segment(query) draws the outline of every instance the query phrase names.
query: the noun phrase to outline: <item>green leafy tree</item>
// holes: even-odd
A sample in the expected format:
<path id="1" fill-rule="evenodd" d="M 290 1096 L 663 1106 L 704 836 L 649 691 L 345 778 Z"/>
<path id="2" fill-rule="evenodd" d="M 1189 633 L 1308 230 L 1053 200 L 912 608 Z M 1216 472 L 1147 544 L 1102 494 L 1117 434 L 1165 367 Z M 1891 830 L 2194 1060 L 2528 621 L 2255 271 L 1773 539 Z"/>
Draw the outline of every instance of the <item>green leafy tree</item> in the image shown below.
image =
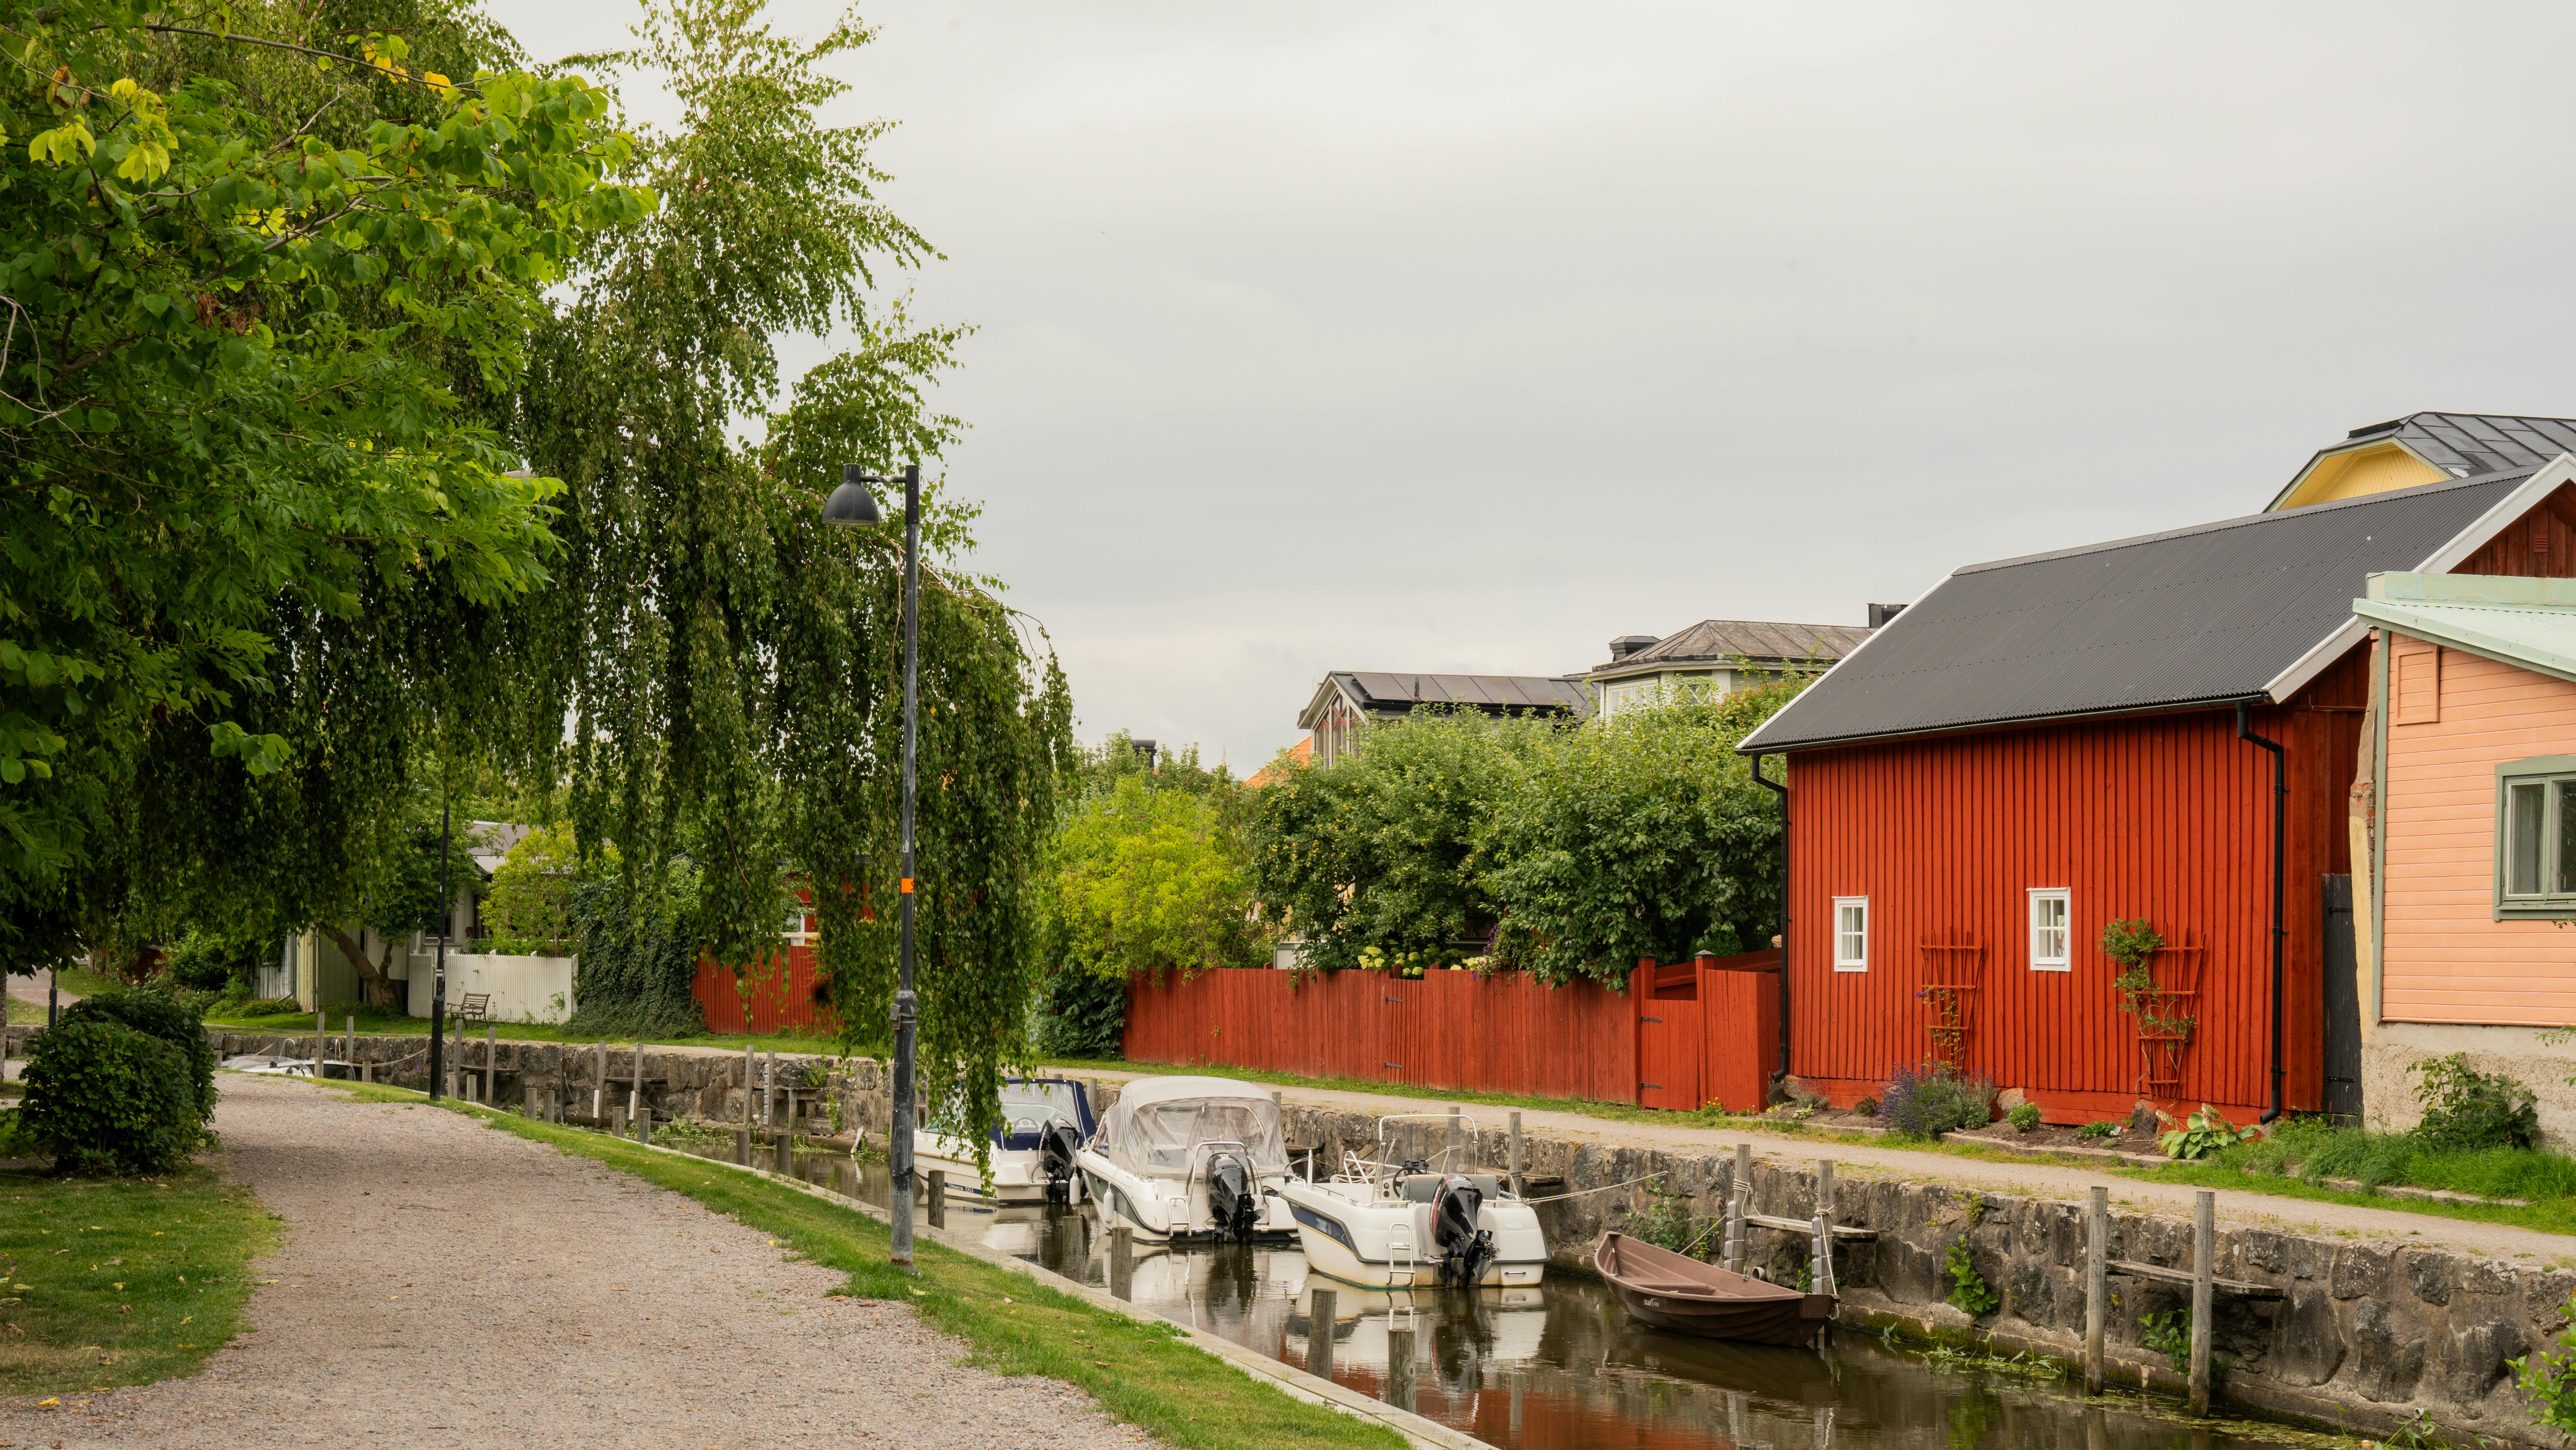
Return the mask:
<path id="1" fill-rule="evenodd" d="M 567 547 L 529 621 L 534 665 L 523 688 L 573 724 L 569 807 L 585 855 L 614 841 L 626 863 L 616 887 L 649 904 L 681 851 L 695 864 L 694 929 L 716 960 L 747 972 L 777 960 L 790 880 L 812 882 L 829 993 L 854 1047 L 882 1043 L 894 983 L 901 753 L 900 495 L 880 494 L 889 518 L 871 530 L 826 530 L 819 507 L 845 465 L 934 460 L 962 426 L 925 403 L 962 330 L 920 329 L 875 296 L 876 270 L 926 259 L 929 246 L 872 195 L 885 178 L 868 157 L 883 124 L 828 127 L 815 114 L 848 89 L 824 68 L 871 37 L 848 19 L 810 45 L 772 34 L 748 0 L 685 0 L 648 10 L 634 49 L 600 63 L 653 70 L 680 102 L 678 126 L 641 137 L 638 165 L 665 205 L 645 223 L 589 239 L 516 402 L 537 467 L 567 480 L 555 531 Z M 1069 692 L 1041 633 L 962 564 L 976 510 L 951 500 L 933 477 L 922 516 L 919 952 L 921 1058 L 932 1102 L 957 1103 L 970 1124 L 997 1116 L 1000 1062 L 1018 1049 L 1040 966 L 1038 866 L 1071 752 Z M 778 336 L 840 332 L 853 345 L 803 374 L 779 403 Z M 607 906 L 609 920 L 651 915 Z"/>
<path id="2" fill-rule="evenodd" d="M 169 11 L 116 0 L 0 0 L 9 64 L 0 78 L 0 715 L 0 964 L 14 971 L 154 929 L 170 913 L 267 894 L 277 915 L 340 894 L 341 841 L 395 799 L 429 719 L 458 737 L 491 727 L 468 708 L 512 607 L 545 581 L 554 480 L 518 474 L 490 402 L 516 387 L 545 290 L 587 237 L 642 217 L 650 197 L 609 181 L 630 156 L 602 90 L 577 78 L 530 75 L 487 23 L 428 4 L 249 3 Z"/>
<path id="3" fill-rule="evenodd" d="M 1251 879 L 1265 922 L 1300 938 L 1306 963 L 1327 970 L 1366 965 L 1456 964 L 1464 955 L 1480 954 L 1502 912 L 1479 860 L 1478 835 L 1502 802 L 1555 748 L 1566 727 L 1539 719 L 1502 719 L 1426 707 L 1402 720 L 1371 726 L 1351 756 L 1328 768 L 1279 761 L 1277 779 L 1255 794 Z"/>
<path id="4" fill-rule="evenodd" d="M 1699 949 L 1731 953 L 1778 931 L 1779 813 L 1775 795 L 1752 782 L 1749 762 L 1734 747 L 1804 687 L 1794 679 L 1708 701 L 1670 701 L 1633 709 L 1555 737 L 1497 792 L 1477 850 L 1504 921 L 1497 948 L 1507 962 L 1552 982 L 1586 977 L 1616 984 L 1641 957 L 1683 960 Z"/>
<path id="5" fill-rule="evenodd" d="M 1141 974 L 1251 965 L 1258 956 L 1240 840 L 1222 803 L 1210 794 L 1152 787 L 1150 775 L 1130 774 L 1075 806 L 1051 849 L 1060 968 L 1122 979 Z"/>
<path id="6" fill-rule="evenodd" d="M 568 952 L 579 928 L 573 901 L 579 874 L 578 848 L 568 825 L 536 826 L 508 851 L 495 871 L 483 904 L 484 915 L 496 939 L 490 946 L 494 951 L 559 955 Z"/>

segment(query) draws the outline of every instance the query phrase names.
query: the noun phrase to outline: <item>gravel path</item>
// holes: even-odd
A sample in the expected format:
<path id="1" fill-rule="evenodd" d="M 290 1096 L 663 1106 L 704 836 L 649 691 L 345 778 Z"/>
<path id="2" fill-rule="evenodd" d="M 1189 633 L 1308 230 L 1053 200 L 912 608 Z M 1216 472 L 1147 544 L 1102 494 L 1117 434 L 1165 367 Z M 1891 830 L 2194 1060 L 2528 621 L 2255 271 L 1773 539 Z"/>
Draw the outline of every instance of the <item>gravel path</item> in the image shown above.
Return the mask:
<path id="1" fill-rule="evenodd" d="M 0 1441 L 29 1446 L 243 1447 L 363 1444 L 452 1447 L 606 1446 L 635 1450 L 883 1444 L 909 1447 L 1131 1446 L 1147 1439 L 1070 1387 L 1040 1378 L 1005 1379 L 959 1363 L 964 1344 L 923 1326 L 903 1305 L 825 1297 L 845 1276 L 805 1262 L 788 1262 L 765 1235 L 668 1191 L 438 1108 L 356 1103 L 312 1084 L 225 1074 L 218 1118 L 228 1176 L 248 1183 L 287 1226 L 245 1316 L 255 1327 L 209 1361 L 202 1376 L 92 1396 L 65 1396 L 58 1412 L 0 1400 Z"/>
<path id="2" fill-rule="evenodd" d="M 1572 1141 L 1724 1156 L 1738 1140 L 1753 1143 L 1758 1157 L 1790 1164 L 1831 1157 L 1841 1176 L 1937 1182 L 2082 1202 L 2093 1184 L 2109 1184 L 2113 1202 L 2131 1211 L 2187 1219 L 2193 1214 L 2194 1187 L 2126 1179 L 2079 1165 L 1997 1163 L 1908 1148 L 1826 1142 L 1793 1134 L 1735 1129 L 1711 1129 L 1611 1120 L 1570 1112 L 1522 1109 L 1524 1132 Z M 2455 1250 L 2576 1267 L 2576 1237 L 2519 1227 L 2221 1188 L 2215 1206 L 2220 1222 L 2324 1236 L 2425 1239 Z M 1282 1090 L 1288 1101 L 1371 1115 L 1447 1111 L 1449 1099 L 1290 1087 Z M 1486 1131 L 1504 1126 L 1512 1109 L 1468 1103 L 1464 1109 Z M 1119 1083 L 1162 1073 L 1084 1070 L 1074 1075 Z M 1169 1069 L 1176 1073 L 1224 1073 L 1221 1067 Z"/>

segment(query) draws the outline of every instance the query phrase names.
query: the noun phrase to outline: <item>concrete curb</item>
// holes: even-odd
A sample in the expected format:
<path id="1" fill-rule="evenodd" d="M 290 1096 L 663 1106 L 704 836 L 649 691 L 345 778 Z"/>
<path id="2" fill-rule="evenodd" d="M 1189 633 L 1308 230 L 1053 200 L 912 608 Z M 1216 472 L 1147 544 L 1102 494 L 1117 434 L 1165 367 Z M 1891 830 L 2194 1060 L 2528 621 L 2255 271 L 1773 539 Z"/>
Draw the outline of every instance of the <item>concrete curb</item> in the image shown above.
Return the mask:
<path id="1" fill-rule="evenodd" d="M 1110 1293 L 916 1220 L 914 1235 L 987 1264 L 1013 1271 L 1099 1308 L 1138 1321 L 1168 1326 L 1196 1347 L 1297 1398 L 1386 1426 L 1414 1445 L 1439 1450 L 1498 1450 L 1489 1443 L 1320 1378 L 1203 1330 L 1118 1299 Z M 888 1224 L 890 1212 L 764 1168 L 743 1166 L 627 1138 L 615 1138 L 617 1142 L 705 1166 L 751 1175 Z M 517 1116 L 477 1104 L 440 1100 L 470 1114 L 496 1118 Z M 426 1101 L 427 1095 L 408 1089 L 394 1089 Z"/>

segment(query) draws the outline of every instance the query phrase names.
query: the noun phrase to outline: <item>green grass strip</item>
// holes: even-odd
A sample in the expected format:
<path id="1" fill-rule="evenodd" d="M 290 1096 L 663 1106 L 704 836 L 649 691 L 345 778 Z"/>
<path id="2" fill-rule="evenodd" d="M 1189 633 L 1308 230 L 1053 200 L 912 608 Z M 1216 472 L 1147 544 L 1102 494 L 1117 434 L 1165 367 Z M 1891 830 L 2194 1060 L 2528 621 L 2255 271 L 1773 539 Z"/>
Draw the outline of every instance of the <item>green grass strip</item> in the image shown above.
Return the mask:
<path id="1" fill-rule="evenodd" d="M 1409 1442 L 1389 1428 L 1295 1398 L 1190 1344 L 1170 1325 L 1129 1319 L 1029 1278 L 928 1241 L 916 1242 L 914 1274 L 891 1267 L 889 1229 L 864 1214 L 748 1174 L 646 1150 L 624 1140 L 461 1105 L 446 1104 L 520 1136 L 598 1161 L 691 1198 L 772 1237 L 795 1255 L 849 1275 L 848 1296 L 910 1304 L 928 1323 L 968 1344 L 968 1362 L 1000 1375 L 1039 1375 L 1081 1387 L 1118 1418 L 1188 1450 L 1258 1450 L 1262 1446 L 1402 1450 Z M 332 1082 L 327 1087 L 378 1101 L 421 1101 L 420 1095 L 403 1089 Z"/>
<path id="2" fill-rule="evenodd" d="M 57 1178 L 33 1169 L 0 1170 L 0 1395 L 41 1396 L 104 1390 L 193 1373 L 237 1332 L 254 1283 L 249 1262 L 272 1244 L 278 1223 L 243 1186 L 222 1184 L 211 1167 L 192 1166 L 161 1177 L 136 1179 Z"/>

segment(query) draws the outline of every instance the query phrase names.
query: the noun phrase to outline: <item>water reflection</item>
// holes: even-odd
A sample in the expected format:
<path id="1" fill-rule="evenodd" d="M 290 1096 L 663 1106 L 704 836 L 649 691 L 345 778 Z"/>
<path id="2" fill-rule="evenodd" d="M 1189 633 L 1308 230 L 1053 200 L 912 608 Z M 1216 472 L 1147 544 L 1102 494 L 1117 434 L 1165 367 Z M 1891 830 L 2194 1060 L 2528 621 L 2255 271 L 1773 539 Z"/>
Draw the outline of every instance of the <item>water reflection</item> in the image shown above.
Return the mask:
<path id="1" fill-rule="evenodd" d="M 2060 1384 L 1931 1363 L 1865 1335 L 1843 1334 L 1827 1353 L 1698 1339 L 1637 1327 L 1600 1283 L 1554 1274 L 1539 1287 L 1466 1291 L 1364 1289 L 1311 1275 L 1295 1248 L 1136 1246 L 1126 1274 L 1113 1276 L 1109 1239 L 1087 1211 L 1037 1208 L 981 1209 L 953 1200 L 946 1212 L 949 1230 L 978 1231 L 986 1245 L 1091 1285 L 1114 1287 L 1135 1303 L 1512 1450 L 1698 1450 L 1698 1446 L 1772 1450 L 1956 1450 L 1992 1446 L 2032 1450 L 2226 1450 L 2265 1441 L 2181 1423 L 2175 1415 L 2120 1400 L 2088 1405 Z M 817 1153 L 795 1157 L 795 1171 L 810 1182 L 882 1206 L 888 1199 L 886 1166 Z M 1315 1290 L 1332 1293 L 1329 1320 L 1315 1317 Z"/>

